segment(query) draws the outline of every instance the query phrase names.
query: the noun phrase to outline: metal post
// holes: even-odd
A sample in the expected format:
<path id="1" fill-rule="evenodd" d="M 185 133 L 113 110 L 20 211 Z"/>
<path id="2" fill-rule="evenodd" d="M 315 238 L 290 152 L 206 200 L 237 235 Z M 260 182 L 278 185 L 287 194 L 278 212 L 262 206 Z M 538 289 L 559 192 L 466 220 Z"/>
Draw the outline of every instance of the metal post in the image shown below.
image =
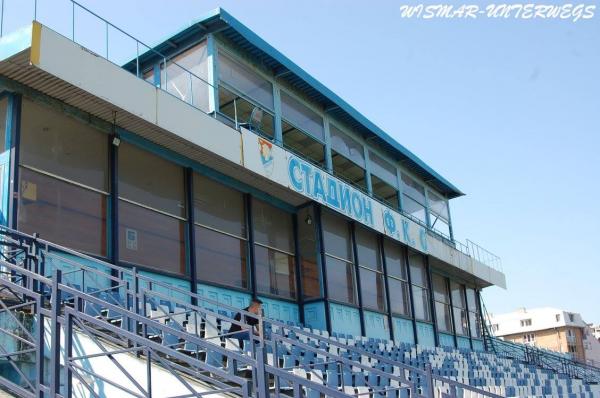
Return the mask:
<path id="1" fill-rule="evenodd" d="M 257 396 L 260 398 L 268 398 L 269 396 L 268 373 L 267 375 L 265 365 L 267 361 L 266 352 L 264 342 L 265 341 L 261 339 L 257 348 L 256 349 L 256 359 L 257 367 L 256 371 L 257 383 Z"/>
<path id="2" fill-rule="evenodd" d="M 429 397 L 434 398 L 435 397 L 434 390 L 432 372 L 432 368 L 430 363 L 427 363 L 425 366 L 426 375 L 427 379 L 427 390 L 425 395 Z"/>
<path id="3" fill-rule="evenodd" d="M 109 258 L 112 264 L 118 264 L 119 258 L 119 214 L 118 171 L 118 146 L 114 144 L 118 137 L 115 124 L 113 126 L 113 134 L 108 136 L 109 144 L 109 154 L 110 192 L 111 195 L 109 199 L 110 203 L 110 226 L 109 230 L 110 254 Z M 116 270 L 111 269 L 111 275 L 116 278 L 117 275 Z"/>
<path id="4" fill-rule="evenodd" d="M 457 349 L 458 347 L 458 340 L 456 330 L 456 323 L 454 313 L 454 305 L 452 296 L 452 292 L 451 283 L 449 279 L 450 278 L 445 278 L 446 282 L 446 286 L 448 293 L 450 305 L 450 311 L 452 327 L 452 331 L 454 339 L 454 344 Z"/>
<path id="5" fill-rule="evenodd" d="M 191 299 L 191 305 L 197 305 L 197 299 L 195 295 L 197 292 L 197 284 L 198 278 L 197 271 L 195 243 L 195 223 L 193 199 L 194 185 L 193 170 L 190 168 L 185 168 L 186 199 L 188 212 L 188 219 L 187 223 L 188 231 L 188 248 L 187 252 L 189 256 L 191 287 L 191 291 L 194 295 Z"/>
<path id="6" fill-rule="evenodd" d="M 436 347 L 440 345 L 439 342 L 439 335 L 437 323 L 437 317 L 435 305 L 432 278 L 431 269 L 428 256 L 425 256 L 425 264 L 426 272 L 429 288 L 429 301 L 431 312 L 431 317 L 433 324 L 434 338 Z"/>
<path id="7" fill-rule="evenodd" d="M 327 331 L 330 335 L 332 332 L 330 310 L 328 299 L 327 273 L 326 270 L 326 260 L 323 236 L 322 227 L 323 229 L 321 206 L 314 206 L 315 224 L 315 232 L 317 235 L 316 244 L 317 242 L 317 253 L 321 256 L 317 257 L 320 265 L 322 289 L 324 298 L 323 303 L 325 308 L 326 328 Z"/>
<path id="8" fill-rule="evenodd" d="M 366 335 L 364 315 L 364 311 L 362 299 L 361 283 L 360 274 L 359 259 L 356 241 L 356 226 L 353 221 L 351 224 L 351 236 L 352 244 L 354 255 L 354 265 L 356 285 L 358 301 L 359 309 L 359 314 L 361 333 L 361 337 Z"/>
<path id="9" fill-rule="evenodd" d="M 408 253 L 408 249 L 405 247 L 403 247 L 403 251 L 405 256 L 405 262 L 407 274 L 407 279 L 409 287 L 410 301 L 409 299 L 410 304 L 410 308 L 412 317 L 413 331 L 414 340 L 415 344 L 419 344 L 418 337 L 417 328 L 415 315 L 414 302 L 413 288 L 412 281 L 410 266 Z"/>
<path id="10" fill-rule="evenodd" d="M 391 305 L 389 285 L 388 276 L 387 263 L 385 253 L 385 246 L 384 242 L 385 238 L 378 238 L 378 243 L 380 244 L 383 269 L 384 273 L 384 285 L 386 297 L 387 314 L 390 340 L 394 341 L 393 320 Z"/>
<path id="11" fill-rule="evenodd" d="M 42 312 L 44 296 L 42 295 L 36 305 L 37 325 L 37 338 L 36 361 L 36 371 L 37 389 L 36 394 L 37 398 L 44 398 L 44 391 L 42 387 L 44 384 L 44 376 L 45 372 L 44 367 L 45 357 L 44 353 L 45 347 L 44 340 L 45 342 L 45 318 Z"/>
<path id="12" fill-rule="evenodd" d="M 140 41 L 136 40 L 136 76 L 139 77 L 140 77 L 140 72 L 139 55 L 139 42 Z"/>
<path id="13" fill-rule="evenodd" d="M 65 321 L 65 345 L 64 368 L 64 377 L 65 391 L 63 396 L 66 398 L 72 398 L 72 371 L 70 363 L 70 358 L 72 357 L 73 337 L 73 320 L 71 314 L 66 314 Z M 82 304 L 80 298 L 76 298 L 76 308 Z"/>
<path id="14" fill-rule="evenodd" d="M 22 106 L 22 97 L 13 93 L 9 98 L 9 105 L 10 112 L 6 114 L 9 122 L 10 146 L 10 168 L 9 172 L 10 192 L 13 194 L 9 196 L 8 223 L 10 228 L 17 229 L 17 224 L 20 184 L 19 185 L 20 140 L 20 133 Z"/>
<path id="15" fill-rule="evenodd" d="M 298 232 L 298 223 L 299 223 L 297 214 L 293 214 L 293 223 L 294 243 L 295 255 L 294 262 L 296 278 L 296 295 L 299 308 L 299 317 L 300 322 L 304 325 L 304 296 L 303 292 L 302 281 L 300 257 L 300 252 Z"/>
<path id="16" fill-rule="evenodd" d="M 36 0 L 34 0 L 34 20 L 37 21 L 37 5 L 38 1 Z"/>
<path id="17" fill-rule="evenodd" d="M 106 30 L 105 28 L 106 52 L 106 59 L 109 60 L 109 26 L 108 22 L 105 22 Z"/>
<path id="18" fill-rule="evenodd" d="M 59 286 L 62 276 L 62 270 L 54 270 L 52 287 L 51 308 L 51 323 L 50 327 L 51 331 L 50 362 L 51 375 L 50 376 L 50 396 L 54 397 L 60 393 L 60 365 L 61 343 L 59 318 L 61 310 L 61 292 Z M 39 343 L 43 345 L 43 340 Z"/>
<path id="19" fill-rule="evenodd" d="M 75 2 L 72 2 L 72 41 L 75 42 Z"/>
<path id="20" fill-rule="evenodd" d="M 248 260 L 247 262 L 250 273 L 251 289 L 253 299 L 257 297 L 256 280 L 256 276 L 254 260 L 255 257 L 254 252 L 254 233 L 253 228 L 252 205 L 252 199 L 250 195 L 245 195 L 246 213 L 246 222 L 248 233 Z"/>
<path id="21" fill-rule="evenodd" d="M 4 16 L 5 0 L 1 0 L 0 20 L 0 37 L 4 36 L 3 35 L 3 26 Z"/>
<path id="22" fill-rule="evenodd" d="M 147 374 L 147 390 L 146 395 L 148 398 L 152 398 L 152 374 L 151 357 L 151 353 L 149 349 L 146 350 L 147 354 L 147 366 L 146 370 Z"/>

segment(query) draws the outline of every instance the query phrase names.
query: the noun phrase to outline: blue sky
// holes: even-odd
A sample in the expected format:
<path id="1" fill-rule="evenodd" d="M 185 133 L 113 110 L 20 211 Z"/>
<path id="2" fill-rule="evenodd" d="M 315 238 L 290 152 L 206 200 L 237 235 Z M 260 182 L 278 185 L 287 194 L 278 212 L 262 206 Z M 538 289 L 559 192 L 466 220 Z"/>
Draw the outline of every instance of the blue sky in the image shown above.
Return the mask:
<path id="1" fill-rule="evenodd" d="M 187 25 L 189 21 L 220 5 L 343 98 L 468 194 L 450 203 L 457 238 L 469 238 L 502 257 L 509 290 L 490 288 L 483 292 L 489 312 L 507 312 L 521 307 L 554 306 L 581 313 L 587 322 L 600 322 L 598 299 L 600 279 L 600 209 L 598 205 L 600 172 L 600 14 L 587 21 L 489 19 L 465 20 L 425 20 L 400 18 L 400 5 L 417 2 L 324 0 L 318 1 L 217 1 L 149 0 L 139 1 L 79 0 L 83 4 L 145 42 L 152 44 Z"/>

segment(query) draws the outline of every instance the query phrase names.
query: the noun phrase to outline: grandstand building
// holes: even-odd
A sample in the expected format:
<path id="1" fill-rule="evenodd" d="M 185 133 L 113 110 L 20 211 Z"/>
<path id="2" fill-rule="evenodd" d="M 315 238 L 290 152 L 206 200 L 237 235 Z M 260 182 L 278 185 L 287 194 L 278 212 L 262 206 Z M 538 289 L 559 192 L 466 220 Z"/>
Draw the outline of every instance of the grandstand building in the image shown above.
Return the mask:
<path id="1" fill-rule="evenodd" d="M 0 157 L 1 218 L 0 339 L 0 386 L 20 396 L 203 396 L 203 394 L 269 397 L 273 391 L 296 397 L 398 396 L 403 397 L 465 396 L 593 396 L 600 374 L 575 366 L 557 367 L 510 345 L 511 354 L 500 354 L 501 345 L 485 333 L 480 293 L 485 287 L 507 285 L 497 257 L 469 241 L 464 246 L 454 238 L 449 201 L 464 194 L 414 154 L 224 10 L 218 8 L 155 46 L 148 46 L 77 3 L 67 0 L 70 25 L 44 16 L 36 1 L 29 15 L 20 1 L 18 10 L 27 15 L 21 28 L 0 26 L 0 128 L 4 151 Z M 254 317 L 260 328 L 244 343 L 228 337 L 227 331 L 232 324 L 248 329 L 247 318 Z M 253 297 L 262 299 L 264 317 L 240 311 Z"/>

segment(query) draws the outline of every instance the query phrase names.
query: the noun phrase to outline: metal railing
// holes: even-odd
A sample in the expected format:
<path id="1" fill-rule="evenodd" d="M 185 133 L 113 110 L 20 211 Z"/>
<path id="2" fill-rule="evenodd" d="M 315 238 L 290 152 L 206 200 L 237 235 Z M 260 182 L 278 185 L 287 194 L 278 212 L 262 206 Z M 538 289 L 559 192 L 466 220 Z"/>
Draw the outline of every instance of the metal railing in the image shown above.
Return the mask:
<path id="1" fill-rule="evenodd" d="M 295 378 L 280 362 L 282 354 L 297 350 L 321 358 L 321 363 L 332 363 L 344 369 L 351 369 L 384 377 L 380 370 L 362 363 L 360 358 L 367 357 L 383 366 L 400 369 L 401 374 L 386 376 L 391 382 L 386 391 L 395 388 L 409 389 L 412 396 L 432 397 L 435 382 L 446 387 L 454 397 L 458 389 L 473 391 L 485 396 L 498 397 L 494 394 L 433 374 L 431 368 L 419 369 L 363 349 L 274 320 L 267 319 L 138 273 L 135 269 L 122 268 L 26 234 L 6 228 L 0 228 L 0 262 L 10 283 L 15 283 L 15 274 L 23 286 L 44 298 L 57 299 L 63 304 L 62 309 L 70 308 L 77 313 L 70 313 L 77 322 L 77 330 L 81 329 L 80 323 L 98 325 L 104 325 L 99 336 L 115 344 L 126 340 L 129 344 L 118 351 L 153 356 L 140 350 L 142 346 L 148 346 L 169 357 L 175 355 L 170 351 L 166 354 L 162 349 L 174 350 L 180 359 L 181 351 L 194 346 L 195 353 L 202 352 L 205 357 L 210 353 L 228 359 L 219 372 L 220 377 L 235 376 L 239 366 L 252 368 L 252 389 L 260 389 L 268 379 L 285 387 L 292 385 L 301 390 L 323 391 L 327 387 L 302 377 Z M 250 329 L 245 318 L 252 317 L 258 320 L 260 333 L 250 339 L 250 347 L 228 348 L 228 332 L 221 330 L 211 336 L 185 330 L 181 321 L 182 315 L 189 319 L 202 319 L 203 324 L 211 321 L 219 325 L 236 323 L 243 329 Z M 148 345 L 153 335 L 174 336 L 172 344 L 167 341 Z M 173 309 L 149 315 L 147 309 L 157 303 Z M 88 310 L 99 307 L 107 314 L 92 316 Z M 238 322 L 232 317 L 237 311 L 243 316 Z M 329 347 L 336 347 L 337 353 L 329 353 Z M 118 299 L 109 300 L 110 294 L 115 294 Z M 198 362 L 198 357 L 192 353 L 191 357 Z M 373 385 L 371 389 L 383 389 Z M 189 362 L 195 366 L 200 366 L 195 362 Z M 82 369 L 71 369 L 74 373 Z M 299 364 L 295 369 L 303 369 Z"/>

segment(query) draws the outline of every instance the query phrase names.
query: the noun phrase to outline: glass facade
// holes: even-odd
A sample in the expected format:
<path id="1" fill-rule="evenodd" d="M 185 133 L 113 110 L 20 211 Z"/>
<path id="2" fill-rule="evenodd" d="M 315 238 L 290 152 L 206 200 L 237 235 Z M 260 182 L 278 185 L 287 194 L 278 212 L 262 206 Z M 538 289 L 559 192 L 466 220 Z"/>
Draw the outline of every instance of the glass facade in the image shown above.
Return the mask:
<path id="1" fill-rule="evenodd" d="M 274 124 L 274 104 L 273 87 L 271 83 L 250 68 L 238 62 L 220 50 L 219 57 L 219 112 L 241 125 L 260 134 L 272 139 L 275 135 Z"/>
<path id="2" fill-rule="evenodd" d="M 308 206 L 299 210 L 297 215 L 298 223 L 298 244 L 299 242 L 298 254 L 300 258 L 300 267 L 302 283 L 303 296 L 305 300 L 310 299 L 321 298 L 323 293 L 322 288 L 322 280 L 320 268 L 320 262 L 317 256 L 318 252 L 317 247 L 317 226 L 313 206 Z"/>
<path id="3" fill-rule="evenodd" d="M 452 319 L 450 301 L 450 294 L 448 290 L 448 283 L 446 278 L 437 274 L 432 274 L 433 293 L 434 303 L 436 314 L 437 327 L 440 332 L 452 333 Z"/>
<path id="4" fill-rule="evenodd" d="M 364 150 L 363 146 L 347 135 L 334 125 L 330 124 L 331 150 L 333 173 L 340 178 L 352 185 L 364 191 L 367 191 L 365 172 L 365 165 Z"/>
<path id="5" fill-rule="evenodd" d="M 351 227 L 350 223 L 334 215 L 327 211 L 322 212 L 322 226 L 327 278 L 327 286 L 329 298 L 344 303 L 354 305 L 358 304 L 356 285 Z"/>
<path id="6" fill-rule="evenodd" d="M 378 235 L 358 226 L 355 230 L 355 235 L 360 276 L 361 292 L 362 304 L 364 308 L 376 311 L 383 312 L 387 311 L 386 297 L 382 259 Z"/>
<path id="7" fill-rule="evenodd" d="M 193 183 L 193 204 L 195 228 L 195 250 L 197 275 L 199 280 L 242 289 L 250 289 L 248 270 L 247 257 L 248 250 L 245 203 L 243 194 L 208 178 L 195 173 Z"/>
<path id="8" fill-rule="evenodd" d="M 476 338 L 481 338 L 482 334 L 480 312 L 479 303 L 477 298 L 476 291 L 472 288 L 466 287 L 465 291 L 466 293 L 466 297 L 469 313 L 469 325 L 470 329 L 471 337 Z"/>
<path id="9" fill-rule="evenodd" d="M 152 268 L 162 271 L 182 275 L 186 274 L 184 233 L 187 214 L 185 201 L 184 178 L 183 168 L 128 143 L 122 143 L 119 148 L 119 260 L 124 262 Z"/>
<path id="10" fill-rule="evenodd" d="M 384 241 L 384 248 L 390 299 L 391 313 L 394 315 L 399 315 L 411 317 L 410 300 L 410 293 L 407 275 L 406 252 L 406 248 L 398 243 L 385 238 Z"/>
<path id="11" fill-rule="evenodd" d="M 325 167 L 325 147 L 324 143 L 325 137 L 323 118 L 301 102 L 295 98 L 284 92 L 281 92 L 281 109 L 283 146 L 300 155 L 315 164 L 323 168 Z"/>
<path id="12" fill-rule="evenodd" d="M 23 99 L 22 104 L 22 112 L 20 138 L 20 162 L 19 183 L 20 191 L 18 209 L 18 229 L 27 233 L 39 233 L 42 238 L 78 250 L 103 257 L 107 255 L 106 222 L 108 192 L 108 139 L 106 135 L 83 123 L 55 111 L 48 107 Z"/>
<path id="13" fill-rule="evenodd" d="M 209 86 L 207 82 L 208 76 L 208 64 L 207 43 L 204 41 L 184 51 L 166 62 L 166 69 L 163 62 L 160 65 L 160 86 L 176 97 L 195 106 L 205 112 L 209 111 Z M 146 81 L 154 81 L 154 70 L 148 72 L 143 76 Z"/>
<path id="14" fill-rule="evenodd" d="M 409 262 L 411 281 L 412 284 L 411 288 L 414 305 L 414 315 L 415 319 L 428 322 L 432 321 L 430 306 L 429 284 L 427 276 L 425 258 L 423 255 L 415 252 L 409 251 Z"/>
<path id="15" fill-rule="evenodd" d="M 428 192 L 428 199 L 430 219 L 430 227 L 436 231 L 446 236 L 446 237 L 450 237 L 450 226 L 448 205 L 445 199 L 430 190 Z"/>
<path id="16" fill-rule="evenodd" d="M 254 238 L 254 246 L 256 281 L 256 289 L 258 293 L 268 294 L 290 299 L 296 299 L 295 249 L 294 244 L 293 222 L 290 214 L 259 200 L 252 200 L 252 215 Z"/>
<path id="17" fill-rule="evenodd" d="M 403 173 L 401 175 L 403 199 L 402 203 L 404 212 L 425 225 L 427 224 L 425 190 L 423 186 L 407 175 Z"/>
<path id="18" fill-rule="evenodd" d="M 466 302 L 465 291 L 464 286 L 454 281 L 450 281 L 450 286 L 452 298 L 453 309 L 455 325 L 455 330 L 457 335 L 469 336 L 469 325 L 468 316 L 466 308 Z"/>
<path id="19" fill-rule="evenodd" d="M 397 179 L 396 168 L 377 154 L 369 150 L 369 158 L 371 169 L 371 183 L 373 195 L 394 209 L 398 209 L 399 202 L 398 199 Z"/>

